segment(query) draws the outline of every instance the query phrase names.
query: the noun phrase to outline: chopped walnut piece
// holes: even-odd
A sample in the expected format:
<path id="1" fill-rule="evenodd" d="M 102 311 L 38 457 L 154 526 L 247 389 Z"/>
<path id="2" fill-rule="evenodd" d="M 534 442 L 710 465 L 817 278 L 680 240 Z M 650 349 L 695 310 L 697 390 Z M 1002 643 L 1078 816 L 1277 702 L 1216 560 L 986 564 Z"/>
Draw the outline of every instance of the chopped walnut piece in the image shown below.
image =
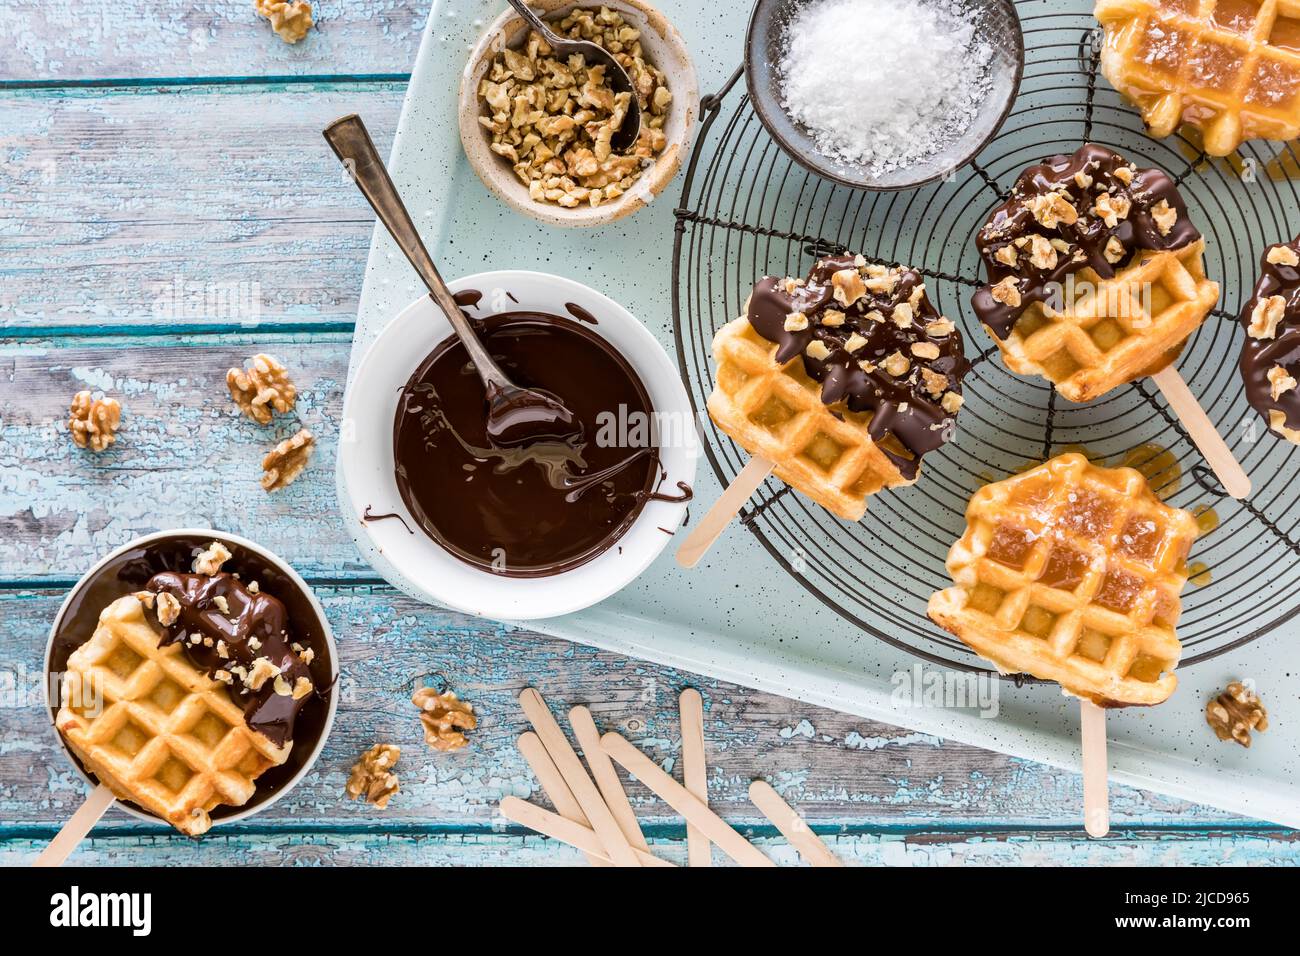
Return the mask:
<path id="1" fill-rule="evenodd" d="M 964 400 L 963 396 L 955 392 L 950 391 L 943 395 L 941 404 L 945 411 L 951 414 L 956 414 L 963 404 Z"/>
<path id="2" fill-rule="evenodd" d="M 79 448 L 87 448 L 96 453 L 103 451 L 114 443 L 121 418 L 121 405 L 116 399 L 106 397 L 94 398 L 90 390 L 83 390 L 75 395 L 70 405 L 69 431 L 74 442 Z"/>
<path id="3" fill-rule="evenodd" d="M 1113 177 L 1124 185 L 1128 185 L 1132 183 L 1135 167 L 1131 166 L 1119 166 L 1112 173 Z"/>
<path id="4" fill-rule="evenodd" d="M 459 699 L 453 691 L 447 691 L 440 693 L 433 688 L 419 688 L 412 697 L 412 702 L 420 711 L 420 719 L 424 727 L 426 744 L 439 751 L 450 751 L 459 749 L 469 744 L 464 732 L 475 730 L 478 722 L 472 705 Z"/>
<path id="5" fill-rule="evenodd" d="M 900 303 L 894 307 L 891 318 L 895 325 L 901 328 L 908 328 L 912 325 L 914 317 L 914 310 L 910 303 Z"/>
<path id="6" fill-rule="evenodd" d="M 192 569 L 193 573 L 210 576 L 219 573 L 223 565 L 232 558 L 232 554 L 224 544 L 218 541 L 212 541 L 207 548 L 197 555 L 192 563 Z"/>
<path id="7" fill-rule="evenodd" d="M 280 670 L 268 657 L 258 657 L 254 662 L 252 670 L 247 673 L 243 680 L 244 685 L 250 690 L 259 691 L 268 679 L 282 680 Z"/>
<path id="8" fill-rule="evenodd" d="M 1072 225 L 1078 221 L 1077 209 L 1063 196 L 1055 191 L 1031 198 L 1026 202 L 1026 206 L 1037 222 L 1045 228 L 1054 229 L 1060 224 Z"/>
<path id="9" fill-rule="evenodd" d="M 1014 308 L 1020 306 L 1022 299 L 1015 278 L 1008 276 L 990 287 L 990 293 L 994 300 Z"/>
<path id="10" fill-rule="evenodd" d="M 1074 174 L 1073 178 L 1076 185 L 1080 190 L 1085 190 L 1092 186 L 1094 178 L 1082 169 Z"/>
<path id="11" fill-rule="evenodd" d="M 1043 236 L 1035 234 L 1031 238 L 1030 264 L 1039 269 L 1047 270 L 1054 269 L 1057 264 L 1057 251 L 1051 243 Z"/>
<path id="12" fill-rule="evenodd" d="M 953 322 L 946 317 L 941 316 L 939 319 L 929 322 L 925 327 L 926 334 L 933 337 L 943 337 L 948 335 L 955 331 L 955 326 Z"/>
<path id="13" fill-rule="evenodd" d="M 262 17 L 268 20 L 276 34 L 286 43 L 295 44 L 302 40 L 313 26 L 312 9 L 310 4 L 304 0 L 294 0 L 287 2 L 280 0 L 254 0 L 255 11 Z"/>
<path id="14" fill-rule="evenodd" d="M 160 624 L 166 627 L 172 626 L 180 618 L 181 606 L 177 598 L 169 592 L 162 592 L 157 595 L 157 616 Z"/>
<path id="15" fill-rule="evenodd" d="M 298 433 L 280 443 L 264 457 L 262 464 L 264 473 L 261 482 L 262 487 L 269 492 L 281 489 L 295 481 L 306 467 L 314 449 L 315 439 L 311 432 L 302 428 Z"/>
<path id="16" fill-rule="evenodd" d="M 1206 720 L 1220 741 L 1233 740 L 1245 747 L 1250 748 L 1252 731 L 1262 732 L 1268 729 L 1267 713 L 1255 692 L 1241 681 L 1233 681 L 1219 694 L 1208 702 L 1206 708 Z"/>
<path id="17" fill-rule="evenodd" d="M 784 323 L 784 329 L 787 331 L 801 331 L 807 329 L 809 324 L 807 316 L 802 312 L 792 312 L 786 316 Z"/>
<path id="18" fill-rule="evenodd" d="M 844 312 L 832 309 L 825 309 L 819 320 L 821 325 L 829 327 L 835 327 L 842 326 L 846 320 L 846 316 Z"/>
<path id="19" fill-rule="evenodd" d="M 935 371 L 926 367 L 921 367 L 921 372 L 922 382 L 927 392 L 932 396 L 938 398 L 948 386 L 948 380 L 946 375 Z"/>
<path id="20" fill-rule="evenodd" d="M 994 254 L 995 260 L 1011 267 L 1017 266 L 1017 254 L 1016 247 L 1009 243 L 998 248 Z"/>
<path id="21" fill-rule="evenodd" d="M 1120 220 L 1124 219 L 1128 216 L 1131 206 L 1131 202 L 1127 197 L 1103 192 L 1097 196 L 1091 212 L 1100 217 L 1109 228 L 1116 228 Z M 1167 233 L 1167 229 L 1161 233 Z"/>
<path id="22" fill-rule="evenodd" d="M 232 368 L 227 371 L 227 384 L 232 398 L 244 414 L 259 424 L 266 425 L 272 421 L 273 411 L 283 413 L 290 411 L 296 403 L 297 391 L 284 365 L 271 355 L 260 352 L 247 361 L 245 369 Z"/>
<path id="23" fill-rule="evenodd" d="M 830 354 L 830 350 L 823 341 L 815 339 L 808 344 L 805 350 L 805 354 L 816 360 L 824 360 L 828 358 Z"/>
<path id="24" fill-rule="evenodd" d="M 1162 236 L 1170 233 L 1177 221 L 1178 216 L 1177 210 L 1170 206 L 1167 200 L 1163 199 L 1151 207 L 1150 213 L 1153 220 Z"/>
<path id="25" fill-rule="evenodd" d="M 1275 339 L 1277 326 L 1285 315 L 1286 301 L 1281 295 L 1273 295 L 1258 301 L 1252 313 L 1246 334 L 1255 339 Z"/>
<path id="26" fill-rule="evenodd" d="M 846 269 L 835 272 L 832 276 L 833 296 L 835 300 L 845 307 L 851 306 L 866 294 L 866 286 L 859 272 L 855 269 Z"/>
<path id="27" fill-rule="evenodd" d="M 1285 245 L 1277 245 L 1269 248 L 1266 257 L 1266 262 L 1270 264 L 1292 266 L 1300 265 L 1300 259 L 1295 250 Z"/>
<path id="28" fill-rule="evenodd" d="M 938 358 L 940 354 L 939 347 L 933 343 L 925 342 L 916 342 L 911 345 L 910 350 L 912 354 L 918 358 L 926 360 L 932 360 Z"/>
<path id="29" fill-rule="evenodd" d="M 910 360 L 899 351 L 896 350 L 887 357 L 883 363 L 883 367 L 888 374 L 894 377 L 901 377 L 907 374 L 910 369 Z"/>
<path id="30" fill-rule="evenodd" d="M 1115 264 L 1121 261 L 1126 255 L 1126 251 L 1123 245 L 1117 237 L 1111 236 L 1108 240 L 1103 252 L 1104 257 L 1108 263 Z"/>
<path id="31" fill-rule="evenodd" d="M 844 343 L 845 350 L 851 354 L 858 351 L 868 344 L 868 339 L 854 331 Z"/>
<path id="32" fill-rule="evenodd" d="M 1273 401 L 1277 401 L 1283 393 L 1297 388 L 1297 381 L 1282 365 L 1273 365 L 1266 374 L 1271 386 L 1271 397 Z"/>
<path id="33" fill-rule="evenodd" d="M 401 791 L 397 775 L 391 771 L 400 758 L 401 752 L 397 746 L 388 744 L 376 744 L 363 754 L 353 767 L 344 792 L 353 799 L 360 797 L 380 809 L 384 809 L 393 795 Z"/>

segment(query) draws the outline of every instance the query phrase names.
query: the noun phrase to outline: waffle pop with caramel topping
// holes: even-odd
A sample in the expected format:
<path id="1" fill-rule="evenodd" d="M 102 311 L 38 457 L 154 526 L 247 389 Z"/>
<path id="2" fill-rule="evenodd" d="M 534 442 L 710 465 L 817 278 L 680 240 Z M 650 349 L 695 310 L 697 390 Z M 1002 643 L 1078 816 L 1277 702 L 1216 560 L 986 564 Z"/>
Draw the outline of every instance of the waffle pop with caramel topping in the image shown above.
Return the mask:
<path id="1" fill-rule="evenodd" d="M 1206 279 L 1203 261 L 1205 242 L 1193 224 L 1172 179 L 1159 169 L 1137 167 L 1106 147 L 1087 143 L 1071 155 L 1057 155 L 1024 170 L 1006 201 L 995 208 L 975 239 L 988 279 L 971 300 L 978 319 L 991 331 L 1010 370 L 1046 377 L 1070 401 L 1087 402 L 1126 382 L 1154 373 L 1170 363 L 1218 300 L 1218 285 Z"/>
<path id="2" fill-rule="evenodd" d="M 1082 454 L 1070 453 L 978 490 L 967 507 L 967 530 L 950 550 L 946 564 L 954 585 L 931 596 L 927 610 L 931 619 L 954 634 L 1003 673 L 1024 673 L 1059 683 L 1065 692 L 1103 706 L 1154 705 L 1168 698 L 1178 683 L 1173 673 L 1182 653 L 1175 629 L 1181 610 L 1181 593 L 1188 576 L 1186 556 L 1199 531 L 1193 514 L 1161 503 L 1136 469 L 1094 467 Z"/>
<path id="3" fill-rule="evenodd" d="M 816 262 L 806 279 L 766 277 L 754 287 L 744 315 L 718 330 L 713 343 L 718 379 L 707 405 L 714 422 L 747 450 L 775 462 L 775 474 L 843 519 L 858 520 L 865 514 L 867 497 L 883 488 L 915 482 L 922 457 L 951 438 L 962 402 L 961 381 L 969 367 L 958 328 L 934 308 L 916 270 L 867 263 L 862 256 L 831 256 Z"/>

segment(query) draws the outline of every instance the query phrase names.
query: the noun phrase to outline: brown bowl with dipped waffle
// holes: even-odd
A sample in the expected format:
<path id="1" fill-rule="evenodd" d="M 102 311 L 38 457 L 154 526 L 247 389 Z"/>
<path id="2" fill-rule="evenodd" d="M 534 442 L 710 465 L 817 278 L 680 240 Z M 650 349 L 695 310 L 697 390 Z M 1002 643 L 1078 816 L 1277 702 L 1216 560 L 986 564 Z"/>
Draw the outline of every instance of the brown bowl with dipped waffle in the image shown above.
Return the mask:
<path id="1" fill-rule="evenodd" d="M 108 786 L 125 812 L 149 823 L 160 820 L 197 837 L 214 825 L 248 818 L 283 797 L 310 771 L 326 741 L 336 713 L 337 649 L 324 611 L 306 583 L 282 558 L 245 538 L 205 529 L 187 529 L 142 536 L 115 550 L 86 573 L 67 596 L 52 626 L 45 661 L 50 710 L 55 733 L 84 778 Z M 245 619 L 273 628 L 282 640 L 254 639 L 248 645 L 283 652 L 282 673 L 252 679 L 262 692 L 249 689 L 225 670 L 244 673 L 239 656 L 218 639 L 204 645 L 209 619 L 224 621 L 234 635 Z M 214 553 L 221 559 L 212 573 L 199 574 L 198 562 Z"/>

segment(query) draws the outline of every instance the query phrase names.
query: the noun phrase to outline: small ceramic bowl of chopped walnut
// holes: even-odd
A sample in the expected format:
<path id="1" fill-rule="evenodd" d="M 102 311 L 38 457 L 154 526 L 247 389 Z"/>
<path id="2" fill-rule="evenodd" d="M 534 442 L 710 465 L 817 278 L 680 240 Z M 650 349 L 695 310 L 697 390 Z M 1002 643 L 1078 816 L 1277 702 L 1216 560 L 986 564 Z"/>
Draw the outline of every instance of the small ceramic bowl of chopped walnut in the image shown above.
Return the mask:
<path id="1" fill-rule="evenodd" d="M 632 149 L 620 154 L 610 146 L 625 111 L 599 65 L 588 65 L 580 56 L 561 58 L 510 9 L 490 25 L 470 55 L 460 89 L 460 135 L 468 159 L 486 186 L 514 209 L 544 222 L 573 227 L 601 225 L 627 216 L 649 203 L 669 185 L 687 153 L 700 102 L 695 71 L 682 37 L 660 12 L 640 0 L 609 0 L 598 7 L 560 0 L 534 0 L 530 5 L 558 35 L 600 43 L 624 67 L 633 83 L 642 113 L 641 133 Z"/>

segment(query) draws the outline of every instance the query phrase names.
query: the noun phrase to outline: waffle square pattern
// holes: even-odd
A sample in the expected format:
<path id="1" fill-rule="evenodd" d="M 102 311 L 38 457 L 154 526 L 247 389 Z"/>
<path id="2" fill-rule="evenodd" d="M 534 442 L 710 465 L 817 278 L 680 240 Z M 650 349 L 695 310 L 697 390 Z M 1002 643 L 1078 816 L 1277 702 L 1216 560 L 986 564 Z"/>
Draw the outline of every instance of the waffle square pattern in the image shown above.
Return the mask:
<path id="1" fill-rule="evenodd" d="M 997 341 L 1006 365 L 1016 373 L 1041 375 L 1053 382 L 1061 395 L 1073 402 L 1088 402 L 1118 386 L 1158 370 L 1176 356 L 1186 338 L 1197 329 L 1218 300 L 1219 285 L 1207 279 L 1204 270 L 1204 239 L 1171 251 L 1138 253 L 1132 263 L 1107 280 L 1088 267 L 1067 279 L 1060 302 L 1034 303 L 1020 316 L 1006 339 Z"/>
<path id="2" fill-rule="evenodd" d="M 1300 0 L 1099 0 L 1094 14 L 1106 30 L 1100 66 L 1107 79 L 1139 108 L 1153 136 L 1168 136 L 1183 122 L 1199 128 L 1207 154 L 1228 155 L 1249 139 L 1290 140 L 1300 134 Z"/>
<path id="3" fill-rule="evenodd" d="M 955 585 L 931 596 L 928 615 L 1005 673 L 1023 673 L 1058 682 L 1066 693 L 1106 706 L 1151 705 L 1165 701 L 1177 686 L 1174 671 L 1182 651 L 1174 630 L 1181 610 L 1180 594 L 1187 579 L 1186 557 L 1199 531 L 1193 514 L 1161 503 L 1136 469 L 1094 467 L 1082 454 L 1063 454 L 1029 471 L 981 488 L 968 503 L 966 532 L 950 549 L 946 565 Z"/>
<path id="4" fill-rule="evenodd" d="M 799 356 L 781 365 L 774 360 L 778 345 L 761 337 L 743 315 L 724 326 L 714 337 L 713 350 L 717 368 L 717 383 L 706 405 L 714 422 L 750 453 L 763 456 L 774 462 L 777 476 L 836 515 L 847 520 L 859 520 L 865 515 L 868 496 L 888 487 L 910 484 L 866 431 L 872 415 L 822 403 L 821 385 L 806 374 Z M 883 439 L 897 454 L 911 454 L 888 432 Z"/>
<path id="5" fill-rule="evenodd" d="M 129 800 L 190 835 L 201 834 L 211 827 L 210 811 L 219 805 L 242 806 L 253 796 L 257 776 L 286 761 L 293 743 L 280 747 L 246 726 L 242 709 L 233 702 L 225 685 L 214 681 L 188 661 L 178 643 L 159 648 L 160 637 L 144 616 L 144 605 L 133 595 L 115 601 L 101 613 L 95 635 L 70 656 L 62 683 L 62 696 L 56 726 L 73 752 L 93 774 L 120 798 Z"/>

